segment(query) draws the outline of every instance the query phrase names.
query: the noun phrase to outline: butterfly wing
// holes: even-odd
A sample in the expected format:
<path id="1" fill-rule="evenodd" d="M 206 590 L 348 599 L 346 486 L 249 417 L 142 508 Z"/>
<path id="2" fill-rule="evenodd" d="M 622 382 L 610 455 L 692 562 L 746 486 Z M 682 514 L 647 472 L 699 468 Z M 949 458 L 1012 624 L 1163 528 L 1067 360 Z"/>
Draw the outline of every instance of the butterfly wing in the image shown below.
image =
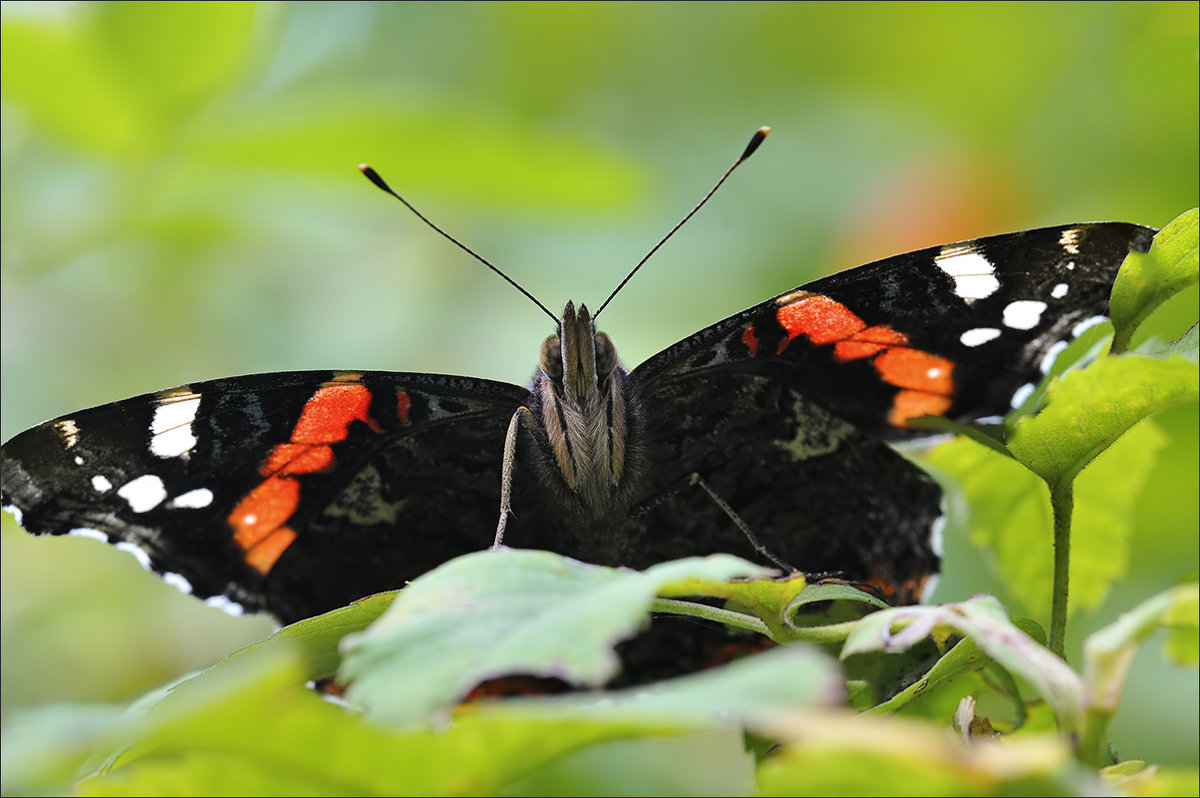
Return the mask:
<path id="1" fill-rule="evenodd" d="M 648 540 L 647 550 L 733 551 L 761 560 L 724 511 L 701 490 L 679 491 L 672 487 L 692 472 L 703 477 L 774 555 L 807 572 L 833 572 L 851 579 L 875 582 L 900 601 L 914 600 L 936 568 L 940 490 L 927 475 L 880 440 L 918 435 L 906 422 L 927 412 L 965 420 L 1005 414 L 1015 391 L 1038 380 L 1047 357 L 1076 327 L 1105 312 L 1114 274 L 1130 249 L 1146 250 L 1155 231 L 1132 224 L 1104 223 L 1046 228 L 932 248 L 886 259 L 804 285 L 698 332 L 639 366 L 632 374 L 648 412 L 648 438 L 659 501 L 630 536 Z"/>
<path id="2" fill-rule="evenodd" d="M 1006 414 L 1023 386 L 1036 384 L 1061 346 L 1080 328 L 1105 314 L 1115 274 L 1130 251 L 1147 251 L 1155 230 L 1126 223 L 1093 223 L 1037 229 L 940 246 L 895 256 L 826 277 L 778 296 L 693 335 L 638 367 L 637 374 L 648 384 L 672 375 L 725 367 L 752 369 L 755 361 L 771 367 L 780 365 L 801 393 L 868 432 L 890 438 L 912 437 L 904 422 L 929 412 L 964 421 Z"/>
<path id="3" fill-rule="evenodd" d="M 145 563 L 201 598 L 224 596 L 249 610 L 266 609 L 287 622 L 328 610 L 373 592 L 396 587 L 452 557 L 490 545 L 499 504 L 499 460 L 508 419 L 529 392 L 503 383 L 438 375 L 373 372 L 293 372 L 257 375 L 201 382 L 82 411 L 34 427 L 8 441 L 0 452 L 4 505 L 18 510 L 24 528 L 38 534 L 74 533 L 100 537 L 144 554 Z"/>

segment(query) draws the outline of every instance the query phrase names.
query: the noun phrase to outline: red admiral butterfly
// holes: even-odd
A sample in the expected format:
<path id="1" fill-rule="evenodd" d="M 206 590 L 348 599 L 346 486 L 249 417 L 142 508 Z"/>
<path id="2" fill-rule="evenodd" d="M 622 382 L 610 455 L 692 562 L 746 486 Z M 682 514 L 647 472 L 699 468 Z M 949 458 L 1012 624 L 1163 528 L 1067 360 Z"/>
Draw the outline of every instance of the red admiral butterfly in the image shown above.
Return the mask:
<path id="1" fill-rule="evenodd" d="M 554 550 L 590 562 L 639 568 L 672 558 L 721 551 L 874 584 L 896 601 L 914 602 L 939 564 L 935 534 L 941 493 L 933 481 L 886 442 L 923 435 L 909 423 L 926 413 L 966 421 L 1002 415 L 1028 393 L 1065 341 L 1105 311 L 1115 273 L 1130 249 L 1147 250 L 1155 230 L 1121 222 L 1043 228 L 946 245 L 891 257 L 793 289 L 699 331 L 629 372 L 587 308 L 569 303 L 543 346 L 530 388 L 468 377 L 393 372 L 294 372 L 253 375 L 195 383 L 74 413 L 24 431 L 0 448 L 3 501 L 32 533 L 98 536 L 132 550 L 166 579 L 210 601 L 269 611 L 286 622 L 307 617 L 407 581 L 449 559 L 493 544 L 498 516 L 506 545 Z M 762 142 L 758 133 L 739 163 Z"/>

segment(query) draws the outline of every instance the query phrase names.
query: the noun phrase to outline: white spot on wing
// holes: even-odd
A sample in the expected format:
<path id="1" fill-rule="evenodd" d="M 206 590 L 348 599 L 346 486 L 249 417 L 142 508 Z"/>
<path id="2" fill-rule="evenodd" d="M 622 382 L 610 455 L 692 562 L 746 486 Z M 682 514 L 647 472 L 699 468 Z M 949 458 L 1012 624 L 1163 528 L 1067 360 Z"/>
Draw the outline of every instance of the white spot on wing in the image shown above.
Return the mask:
<path id="1" fill-rule="evenodd" d="M 1096 315 L 1088 318 L 1080 322 L 1073 327 L 1071 332 L 1073 337 L 1078 337 L 1091 328 L 1108 321 L 1108 317 Z"/>
<path id="2" fill-rule="evenodd" d="M 80 456 L 76 455 L 73 459 L 73 461 L 76 465 L 80 465 L 80 466 L 84 464 L 84 459 Z"/>
<path id="3" fill-rule="evenodd" d="M 101 493 L 105 493 L 111 490 L 113 486 L 110 480 L 102 475 L 94 475 L 91 480 L 92 487 L 97 491 Z"/>
<path id="4" fill-rule="evenodd" d="M 193 590 L 191 583 L 185 577 L 178 573 L 172 572 L 164 572 L 161 576 L 163 581 L 172 586 L 187 594 L 191 594 Z"/>
<path id="5" fill-rule="evenodd" d="M 89 528 L 76 528 L 68 531 L 68 536 L 92 539 L 105 543 L 109 542 L 109 536 L 105 533 L 95 529 Z"/>
<path id="6" fill-rule="evenodd" d="M 1048 349 L 1041 362 L 1039 368 L 1042 374 L 1048 374 L 1057 358 L 1068 346 L 1068 342 L 1064 341 L 1058 341 Z"/>
<path id="7" fill-rule="evenodd" d="M 120 541 L 114 545 L 119 550 L 124 551 L 132 555 L 144 569 L 151 570 L 151 562 L 148 554 L 141 548 L 134 544 L 124 541 Z"/>
<path id="8" fill-rule="evenodd" d="M 191 450 L 197 442 L 191 428 L 200 404 L 200 396 L 190 392 L 168 397 L 156 406 L 150 428 L 151 436 L 150 449 L 153 454 L 162 458 L 179 457 Z"/>
<path id="9" fill-rule="evenodd" d="M 1021 406 L 1034 392 L 1035 386 L 1031 383 L 1026 383 L 1016 390 L 1011 400 L 1010 404 L 1014 409 Z"/>
<path id="10" fill-rule="evenodd" d="M 168 504 L 168 507 L 175 508 L 183 508 L 198 509 L 209 506 L 212 502 L 214 497 L 212 491 L 206 488 L 198 488 L 180 495 L 171 500 Z"/>
<path id="11" fill-rule="evenodd" d="M 117 494 L 127 501 L 132 511 L 136 513 L 146 512 L 156 507 L 166 499 L 168 494 L 161 479 L 154 475 L 148 474 L 135 478 L 118 489 Z"/>
<path id="12" fill-rule="evenodd" d="M 963 345 L 970 347 L 978 346 L 993 340 L 1001 335 L 1001 331 L 996 328 L 981 328 L 969 329 L 960 336 L 960 340 Z"/>
<path id="13" fill-rule="evenodd" d="M 4 505 L 3 510 L 11 514 L 18 525 L 22 525 L 23 517 L 22 511 L 15 505 Z"/>
<path id="14" fill-rule="evenodd" d="M 1060 299 L 1066 296 L 1069 291 L 1069 287 L 1067 283 L 1057 283 L 1051 291 L 1051 296 L 1056 299 Z"/>
<path id="15" fill-rule="evenodd" d="M 935 258 L 935 262 L 942 271 L 954 279 L 956 294 L 969 302 L 988 297 L 1000 288 L 1000 284 L 995 275 L 994 266 L 981 254 L 968 246 L 947 247 Z"/>
<path id="16" fill-rule="evenodd" d="M 1059 244 L 1063 247 L 1064 251 L 1071 255 L 1077 255 L 1079 252 L 1078 244 L 1080 231 L 1074 228 L 1062 231 L 1060 237 Z"/>
<path id="17" fill-rule="evenodd" d="M 1047 308 L 1047 304 L 1041 301 L 1033 300 L 1017 300 L 1008 304 L 1003 311 L 1003 322 L 1005 326 L 1015 329 L 1026 330 L 1034 328 L 1040 321 L 1042 314 Z"/>
<path id="18" fill-rule="evenodd" d="M 240 604 L 222 595 L 215 595 L 205 599 L 205 604 L 221 610 L 232 616 L 242 616 L 245 612 L 245 608 Z"/>

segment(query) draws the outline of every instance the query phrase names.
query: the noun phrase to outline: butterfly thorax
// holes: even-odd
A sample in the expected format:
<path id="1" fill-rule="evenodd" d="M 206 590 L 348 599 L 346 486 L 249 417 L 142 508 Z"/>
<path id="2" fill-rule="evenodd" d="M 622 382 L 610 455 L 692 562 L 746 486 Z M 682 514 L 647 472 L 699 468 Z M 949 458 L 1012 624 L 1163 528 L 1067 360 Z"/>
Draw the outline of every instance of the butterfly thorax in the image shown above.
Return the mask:
<path id="1" fill-rule="evenodd" d="M 546 339 L 539 355 L 539 367 L 533 381 L 530 408 L 546 438 L 542 442 L 557 474 L 566 488 L 565 504 L 587 518 L 598 519 L 628 510 L 627 496 L 638 472 L 638 406 L 627 371 L 619 359 L 610 337 L 597 331 L 585 305 L 576 310 L 570 301 L 564 310 L 558 333 Z"/>

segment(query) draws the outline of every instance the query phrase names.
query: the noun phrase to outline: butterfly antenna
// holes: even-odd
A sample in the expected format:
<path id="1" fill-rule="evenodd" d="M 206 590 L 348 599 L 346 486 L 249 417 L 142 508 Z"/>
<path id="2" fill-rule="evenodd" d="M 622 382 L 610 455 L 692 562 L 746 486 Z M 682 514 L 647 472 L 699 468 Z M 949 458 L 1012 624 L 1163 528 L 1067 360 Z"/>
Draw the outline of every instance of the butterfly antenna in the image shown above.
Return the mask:
<path id="1" fill-rule="evenodd" d="M 735 170 L 756 151 L 765 139 L 770 131 L 770 127 L 764 126 L 757 130 L 741 155 L 726 171 L 713 187 L 691 211 L 678 223 L 639 261 L 607 298 L 593 315 L 594 320 L 644 264 L 685 224 L 704 206 Z"/>
<path id="2" fill-rule="evenodd" d="M 525 296 L 552 319 L 557 326 L 559 318 L 545 307 L 542 303 L 527 290 L 492 263 L 438 226 L 418 210 L 402 196 L 392 189 L 372 167 L 364 163 L 359 165 L 359 170 L 377 187 L 401 202 L 423 222 L 435 231 L 498 275 Z"/>

